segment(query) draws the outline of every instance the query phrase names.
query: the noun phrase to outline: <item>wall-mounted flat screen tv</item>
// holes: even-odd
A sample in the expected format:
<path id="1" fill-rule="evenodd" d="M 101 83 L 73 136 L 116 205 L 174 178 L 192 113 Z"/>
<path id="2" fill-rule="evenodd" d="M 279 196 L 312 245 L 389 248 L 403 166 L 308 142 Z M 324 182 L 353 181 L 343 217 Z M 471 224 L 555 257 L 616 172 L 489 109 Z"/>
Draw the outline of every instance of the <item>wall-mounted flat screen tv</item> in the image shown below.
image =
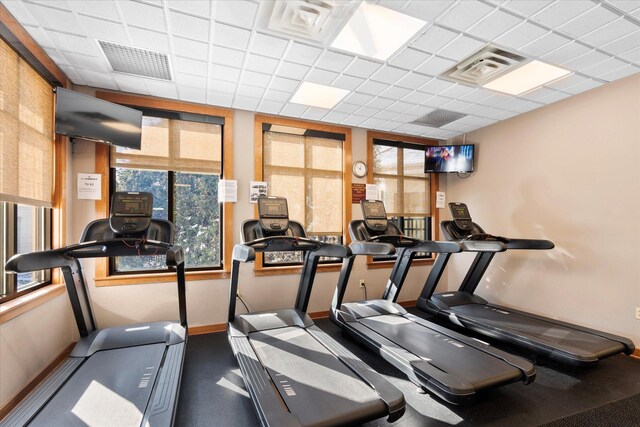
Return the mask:
<path id="1" fill-rule="evenodd" d="M 468 173 L 473 172 L 474 158 L 474 145 L 450 145 L 446 146 L 427 146 L 425 149 L 425 173 Z"/>
<path id="2" fill-rule="evenodd" d="M 142 112 L 134 109 L 61 88 L 56 88 L 56 95 L 55 132 L 73 138 L 79 138 L 97 141 L 133 149 L 141 149 L 141 134 Z"/>

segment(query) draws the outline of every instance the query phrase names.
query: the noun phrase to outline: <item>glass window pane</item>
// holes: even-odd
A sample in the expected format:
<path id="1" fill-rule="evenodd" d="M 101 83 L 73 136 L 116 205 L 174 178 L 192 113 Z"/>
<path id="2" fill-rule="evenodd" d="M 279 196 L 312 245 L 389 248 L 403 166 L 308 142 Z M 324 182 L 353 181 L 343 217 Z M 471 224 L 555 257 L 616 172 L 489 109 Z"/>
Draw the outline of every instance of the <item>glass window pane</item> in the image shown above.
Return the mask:
<path id="1" fill-rule="evenodd" d="M 404 196 L 403 214 L 418 214 L 427 215 L 429 212 L 429 206 L 430 202 L 428 198 L 429 196 L 429 181 L 422 179 L 416 179 L 404 178 L 404 187 L 403 198 Z"/>
<path id="2" fill-rule="evenodd" d="M 397 163 L 398 149 L 395 147 L 373 144 L 373 172 L 383 174 L 397 174 L 398 172 Z"/>
<path id="3" fill-rule="evenodd" d="M 403 151 L 403 168 L 404 166 L 403 174 L 406 176 L 410 176 L 425 177 L 424 169 L 425 155 L 424 150 L 417 150 L 404 148 Z"/>
<path id="4" fill-rule="evenodd" d="M 220 205 L 218 201 L 218 193 L 219 175 L 214 175 L 187 173 L 175 173 L 174 192 L 174 222 L 176 226 L 176 243 L 182 246 L 185 252 L 185 264 L 190 268 L 217 267 L 221 266 L 220 217 Z"/>
<path id="5" fill-rule="evenodd" d="M 28 253 L 48 249 L 49 240 L 45 235 L 47 228 L 44 215 L 50 215 L 50 209 L 30 206 L 26 205 L 16 205 L 16 228 L 15 232 L 16 246 L 16 253 Z M 49 278 L 49 271 L 35 271 L 31 272 L 20 273 L 16 275 L 17 281 L 17 292 L 21 291 L 29 287 L 43 282 Z"/>

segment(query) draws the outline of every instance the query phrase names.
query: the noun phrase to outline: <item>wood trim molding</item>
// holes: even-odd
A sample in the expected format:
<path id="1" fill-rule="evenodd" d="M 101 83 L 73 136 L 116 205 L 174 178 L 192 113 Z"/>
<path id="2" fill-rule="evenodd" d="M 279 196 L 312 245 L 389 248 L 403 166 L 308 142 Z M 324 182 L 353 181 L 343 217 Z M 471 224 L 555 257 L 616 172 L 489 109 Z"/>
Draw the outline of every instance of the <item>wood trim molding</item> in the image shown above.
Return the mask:
<path id="1" fill-rule="evenodd" d="M 301 274 L 302 270 L 302 266 L 273 266 L 275 267 L 257 268 L 254 269 L 254 276 L 271 276 L 278 275 L 297 274 Z M 316 273 L 329 272 L 341 271 L 342 264 L 327 264 L 323 265 L 318 265 Z"/>
<path id="2" fill-rule="evenodd" d="M 398 302 L 399 305 L 406 308 L 413 307 L 415 307 L 417 304 L 417 300 L 409 300 L 407 301 L 402 301 Z"/>
<path id="3" fill-rule="evenodd" d="M 188 327 L 188 335 L 190 336 L 222 332 L 226 331 L 226 323 L 220 323 L 222 324 L 217 324 L 198 326 Z"/>
<path id="4" fill-rule="evenodd" d="M 13 409 L 32 391 L 59 365 L 69 356 L 76 343 L 72 342 L 43 370 L 19 392 L 0 408 L 0 420 L 2 419 Z"/>
<path id="5" fill-rule="evenodd" d="M 65 285 L 60 283 L 61 284 L 52 284 L 41 288 L 6 302 L 0 305 L 0 325 L 56 297 L 65 293 Z"/>
<path id="6" fill-rule="evenodd" d="M 223 179 L 233 179 L 233 110 L 173 100 L 115 92 L 102 91 L 98 90 L 95 94 L 97 98 L 116 103 L 172 111 L 187 112 L 221 117 L 225 119 L 222 135 L 223 169 Z M 217 279 L 222 279 L 230 277 L 231 263 L 233 244 L 233 203 L 224 203 L 222 208 L 223 224 L 223 271 L 215 270 L 191 272 L 186 273 L 187 281 Z M 109 276 L 108 259 L 97 259 L 95 263 L 96 267 L 95 282 L 97 286 L 109 286 L 142 284 L 175 281 L 175 273 L 158 273 L 127 275 L 117 275 Z M 95 210 L 98 217 L 108 217 L 109 183 L 109 146 L 102 144 L 95 144 L 95 173 L 103 174 L 102 185 L 102 199 L 95 202 Z"/>

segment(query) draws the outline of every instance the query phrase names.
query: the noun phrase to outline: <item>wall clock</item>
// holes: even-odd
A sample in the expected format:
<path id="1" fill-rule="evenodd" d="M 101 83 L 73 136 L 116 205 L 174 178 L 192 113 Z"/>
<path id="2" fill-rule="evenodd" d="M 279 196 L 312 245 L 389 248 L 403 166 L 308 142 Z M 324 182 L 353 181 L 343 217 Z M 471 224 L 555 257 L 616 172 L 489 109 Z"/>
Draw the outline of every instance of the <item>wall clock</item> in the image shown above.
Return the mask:
<path id="1" fill-rule="evenodd" d="M 367 174 L 367 165 L 362 161 L 357 161 L 353 163 L 352 170 L 353 173 L 355 177 L 361 178 L 365 177 Z"/>

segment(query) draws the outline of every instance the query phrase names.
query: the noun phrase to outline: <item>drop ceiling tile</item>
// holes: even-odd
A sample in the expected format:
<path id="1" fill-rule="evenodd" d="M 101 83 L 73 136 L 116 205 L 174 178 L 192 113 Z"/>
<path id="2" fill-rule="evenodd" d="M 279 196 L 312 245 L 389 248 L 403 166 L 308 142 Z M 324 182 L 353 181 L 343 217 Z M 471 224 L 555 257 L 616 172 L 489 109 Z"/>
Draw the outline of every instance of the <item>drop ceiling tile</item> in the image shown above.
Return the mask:
<path id="1" fill-rule="evenodd" d="M 578 84 L 566 89 L 565 91 L 575 95 L 576 94 L 584 92 L 600 86 L 604 83 L 602 83 L 594 80 L 589 80 L 582 83 Z"/>
<path id="2" fill-rule="evenodd" d="M 236 96 L 233 103 L 233 107 L 238 109 L 250 111 L 254 111 L 258 105 L 261 99 L 247 96 Z"/>
<path id="3" fill-rule="evenodd" d="M 324 116 L 323 120 L 328 122 L 335 123 L 339 123 L 343 120 L 347 118 L 350 114 L 335 111 L 331 111 Z"/>
<path id="4" fill-rule="evenodd" d="M 384 83 L 392 84 L 396 82 L 409 73 L 405 70 L 387 65 L 379 69 L 371 78 L 371 80 Z"/>
<path id="5" fill-rule="evenodd" d="M 139 48 L 162 52 L 170 52 L 169 44 L 169 40 L 166 33 L 153 31 L 134 27 L 128 27 L 129 33 L 133 42 L 133 46 Z"/>
<path id="6" fill-rule="evenodd" d="M 538 38 L 548 32 L 543 28 L 529 22 L 523 22 L 496 39 L 496 43 L 516 50 Z"/>
<path id="7" fill-rule="evenodd" d="M 620 69 L 628 65 L 627 63 L 615 58 L 610 58 L 593 66 L 582 69 L 581 72 L 582 73 L 589 75 L 593 77 L 600 78 L 604 75 Z"/>
<path id="8" fill-rule="evenodd" d="M 640 19 L 640 8 L 639 8 L 634 11 L 629 13 L 629 15 L 637 19 Z"/>
<path id="9" fill-rule="evenodd" d="M 601 76 L 601 78 L 607 81 L 612 81 L 620 79 L 640 72 L 640 68 L 632 65 L 627 65 L 619 69 L 612 71 Z"/>
<path id="10" fill-rule="evenodd" d="M 271 74 L 266 74 L 245 70 L 242 77 L 242 83 L 245 84 L 265 88 L 269 83 L 271 78 Z"/>
<path id="11" fill-rule="evenodd" d="M 503 7 L 517 13 L 522 16 L 527 18 L 539 11 L 544 7 L 548 5 L 554 1 L 552 0 L 512 0 L 503 5 Z"/>
<path id="12" fill-rule="evenodd" d="M 202 76 L 206 76 L 207 72 L 208 63 L 206 61 L 202 61 L 186 58 L 179 57 L 175 57 L 173 61 L 173 70 L 177 72 Z"/>
<path id="13" fill-rule="evenodd" d="M 571 39 L 550 32 L 519 49 L 519 51 L 530 57 L 540 57 L 549 53 L 571 42 Z"/>
<path id="14" fill-rule="evenodd" d="M 420 105 L 416 105 L 410 109 L 405 112 L 404 113 L 405 116 L 413 116 L 417 118 L 422 117 L 434 110 L 434 109 L 426 106 Z"/>
<path id="15" fill-rule="evenodd" d="M 411 72 L 395 84 L 398 86 L 403 87 L 414 90 L 425 84 L 431 80 L 433 77 L 413 72 Z"/>
<path id="16" fill-rule="evenodd" d="M 354 112 L 360 108 L 360 105 L 352 104 L 345 102 L 341 102 L 333 108 L 333 111 L 335 111 L 343 113 L 350 114 Z"/>
<path id="17" fill-rule="evenodd" d="M 55 44 L 55 47 L 63 51 L 69 51 L 83 55 L 94 56 L 102 55 L 101 50 L 96 42 L 85 37 L 57 32 L 55 31 L 49 31 L 48 34 L 51 39 Z"/>
<path id="18" fill-rule="evenodd" d="M 297 88 L 300 82 L 299 81 L 281 77 L 274 77 L 271 84 L 270 88 L 276 90 L 292 92 Z"/>
<path id="19" fill-rule="evenodd" d="M 288 101 L 291 96 L 291 92 L 275 90 L 274 89 L 270 89 L 265 92 L 265 93 L 263 97 L 265 99 L 273 101 L 284 102 Z"/>
<path id="20" fill-rule="evenodd" d="M 210 38 L 209 34 L 210 28 L 210 21 L 207 19 L 188 15 L 178 12 L 172 11 L 169 13 L 170 19 L 171 34 L 202 41 L 208 42 Z M 215 39 L 217 44 L 223 45 Z"/>
<path id="21" fill-rule="evenodd" d="M 374 117 L 379 118 L 385 120 L 391 120 L 398 116 L 398 112 L 391 111 L 387 110 L 383 110 Z"/>
<path id="22" fill-rule="evenodd" d="M 559 48 L 547 54 L 542 56 L 541 59 L 549 63 L 558 65 L 569 61 L 589 52 L 591 49 L 580 43 L 574 41 Z"/>
<path id="23" fill-rule="evenodd" d="M 283 62 L 276 73 L 280 76 L 285 77 L 293 79 L 302 80 L 308 71 L 309 71 L 310 67 L 302 65 L 289 62 Z"/>
<path id="24" fill-rule="evenodd" d="M 300 117 L 308 107 L 304 105 L 292 103 L 288 103 L 282 108 L 281 113 L 282 114 L 286 116 L 296 117 Z"/>
<path id="25" fill-rule="evenodd" d="M 330 51 L 325 51 L 319 60 L 316 65 L 319 68 L 323 69 L 337 72 L 341 72 L 353 61 L 354 57 L 347 55 L 334 52 Z"/>
<path id="26" fill-rule="evenodd" d="M 144 83 L 147 78 L 139 77 L 133 77 L 133 76 L 116 73 L 114 73 L 113 77 L 121 91 L 148 95 L 149 93 L 147 88 Z"/>
<path id="27" fill-rule="evenodd" d="M 344 124 L 351 126 L 357 126 L 361 124 L 363 122 L 369 118 L 364 116 L 354 115 L 352 114 L 342 121 L 341 123 Z"/>
<path id="28" fill-rule="evenodd" d="M 263 99 L 260 103 L 257 109 L 260 112 L 271 114 L 278 114 L 284 105 L 284 103 L 283 102 L 279 102 L 267 100 Z"/>
<path id="29" fill-rule="evenodd" d="M 640 31 L 637 31 L 630 34 L 623 36 L 612 42 L 604 46 L 602 49 L 609 53 L 616 55 L 627 51 L 638 46 L 640 42 Z"/>
<path id="30" fill-rule="evenodd" d="M 69 64 L 78 69 L 89 70 L 99 72 L 104 72 L 104 73 L 113 71 L 111 66 L 103 56 L 90 56 L 77 54 L 70 52 L 65 52 L 64 55 Z"/>
<path id="31" fill-rule="evenodd" d="M 210 14 L 210 2 L 193 0 L 182 0 L 178 1 L 173 1 L 167 2 L 167 6 L 172 9 L 178 10 L 192 14 L 193 14 L 209 18 Z"/>
<path id="32" fill-rule="evenodd" d="M 70 66 L 66 65 L 61 65 L 60 67 L 61 69 L 67 76 L 72 82 L 73 84 L 82 85 L 86 85 L 84 78 L 80 75 L 76 69 Z"/>
<path id="33" fill-rule="evenodd" d="M 622 53 L 618 56 L 628 61 L 635 63 L 640 63 L 640 47 L 633 49 Z"/>
<path id="34" fill-rule="evenodd" d="M 218 92 L 209 92 L 207 95 L 207 104 L 214 105 L 224 107 L 231 107 L 233 99 L 233 94 L 222 93 Z"/>
<path id="35" fill-rule="evenodd" d="M 413 0 L 403 9 L 397 9 L 402 13 L 424 20 L 433 21 L 455 3 L 455 0 L 438 1 L 434 0 L 430 0 L 427 2 L 420 0 Z M 388 0 L 390 1 L 383 2 L 385 7 L 394 8 L 399 7 L 403 3 L 396 0 Z"/>
<path id="36" fill-rule="evenodd" d="M 476 89 L 471 88 L 472 90 L 466 94 L 459 96 L 458 95 L 458 99 L 472 103 L 479 102 L 493 95 L 493 92 L 485 89 L 479 88 L 474 88 Z"/>
<path id="37" fill-rule="evenodd" d="M 66 56 L 70 53 L 63 54 L 58 50 L 54 48 L 48 48 L 44 47 L 43 49 L 46 53 L 49 58 L 55 62 L 59 67 L 66 66 L 70 67 L 71 66 Z"/>
<path id="38" fill-rule="evenodd" d="M 100 1 L 89 2 L 83 1 L 77 1 L 69 2 L 69 6 L 75 11 L 82 14 L 93 16 L 114 21 L 121 21 L 120 15 L 114 1 L 108 0 L 104 0 Z"/>
<path id="39" fill-rule="evenodd" d="M 487 44 L 462 35 L 456 39 L 438 52 L 438 55 L 457 61 L 459 61 L 486 45 Z"/>
<path id="40" fill-rule="evenodd" d="M 250 29 L 253 27 L 258 8 L 258 4 L 252 2 L 235 0 L 233 1 L 221 1 L 215 2 L 216 6 L 214 19 L 218 22 L 222 22 Z"/>
<path id="41" fill-rule="evenodd" d="M 44 48 L 51 48 L 56 49 L 56 43 L 51 39 L 50 35 L 50 31 L 45 29 L 41 27 L 33 27 L 25 25 L 24 27 L 31 37 L 36 41 L 38 45 Z"/>
<path id="42" fill-rule="evenodd" d="M 463 96 L 475 90 L 474 88 L 460 84 L 456 84 L 441 92 L 440 91 L 440 95 L 448 97 L 454 99 L 458 99 Z"/>
<path id="43" fill-rule="evenodd" d="M 404 101 L 412 103 L 420 104 L 424 102 L 428 99 L 432 97 L 433 95 L 428 93 L 417 91 L 415 91 L 408 94 L 404 97 L 401 99 Z"/>
<path id="44" fill-rule="evenodd" d="M 562 64 L 563 67 L 567 68 L 572 70 L 579 71 L 585 68 L 599 63 L 611 57 L 610 56 L 594 50 L 579 57 L 567 62 Z"/>
<path id="45" fill-rule="evenodd" d="M 448 12 L 437 18 L 437 22 L 446 26 L 462 31 L 464 31 L 473 24 L 479 21 L 493 10 L 492 7 L 477 1 L 467 1 L 458 3 L 450 10 Z"/>
<path id="46" fill-rule="evenodd" d="M 217 64 L 211 64 L 210 69 L 210 76 L 215 79 L 231 82 L 237 83 L 240 76 L 241 69 Z M 251 71 L 245 71 L 246 73 Z"/>
<path id="47" fill-rule="evenodd" d="M 633 33 L 640 29 L 640 27 L 627 19 L 620 18 L 582 37 L 581 40 L 595 47 L 600 47 Z M 636 43 L 640 45 L 640 35 L 636 34 Z M 604 48 L 602 49 L 606 50 L 608 49 Z"/>
<path id="48" fill-rule="evenodd" d="M 147 79 L 145 82 L 147 88 L 149 92 L 155 96 L 172 99 L 176 99 L 178 96 L 176 83 L 172 82 L 168 82 L 152 79 Z"/>
<path id="49" fill-rule="evenodd" d="M 438 94 L 449 88 L 457 84 L 451 82 L 436 78 L 434 78 L 427 83 L 419 88 L 418 90 L 422 92 L 426 92 L 432 94 Z"/>
<path id="50" fill-rule="evenodd" d="M 215 79 L 208 79 L 208 87 L 209 91 L 211 91 L 229 94 L 234 94 L 237 88 L 237 84 L 234 82 L 227 81 Z"/>
<path id="51" fill-rule="evenodd" d="M 573 37 L 579 37 L 597 29 L 618 18 L 618 15 L 609 11 L 601 6 L 596 6 L 573 20 L 559 27 L 559 30 Z"/>
<path id="52" fill-rule="evenodd" d="M 401 122 L 393 121 L 390 120 L 378 126 L 378 129 L 385 131 L 391 131 L 397 128 L 402 124 Z"/>
<path id="53" fill-rule="evenodd" d="M 331 85 L 331 81 L 332 83 L 338 75 L 338 73 L 333 72 L 316 68 L 314 68 L 306 77 L 306 81 L 309 81 L 315 83 L 326 85 Z"/>
<path id="54" fill-rule="evenodd" d="M 496 10 L 485 18 L 466 31 L 467 33 L 485 40 L 490 41 L 512 28 L 522 21 L 520 19 L 510 14 L 500 10 Z"/>
<path id="55" fill-rule="evenodd" d="M 410 134 L 420 134 L 424 132 L 424 126 L 409 123 L 405 123 L 397 128 L 396 131 L 403 133 Z M 411 121 L 413 119 L 411 118 L 407 118 L 407 122 Z"/>
<path id="56" fill-rule="evenodd" d="M 69 10 L 62 10 L 41 4 L 27 3 L 26 5 L 28 10 L 37 21 L 37 25 L 44 27 L 81 35 L 85 35 L 83 28 L 78 20 Z"/>
<path id="57" fill-rule="evenodd" d="M 256 33 L 250 48 L 252 52 L 265 56 L 279 59 L 283 56 L 288 43 L 288 41 L 284 39 L 267 35 Z"/>
<path id="58" fill-rule="evenodd" d="M 392 86 L 388 88 L 388 89 L 381 93 L 385 97 L 398 100 L 403 98 L 412 92 L 412 90 L 396 86 Z"/>
<path id="59" fill-rule="evenodd" d="M 244 85 L 239 85 L 236 92 L 236 96 L 240 96 L 244 97 L 260 99 L 263 95 L 266 89 L 259 87 Z"/>
<path id="60" fill-rule="evenodd" d="M 278 65 L 278 60 L 254 54 L 250 54 L 245 67 L 248 70 L 259 72 L 267 73 L 271 74 L 274 73 Z"/>
<path id="61" fill-rule="evenodd" d="M 324 117 L 330 110 L 322 108 L 314 107 L 309 107 L 302 115 L 301 117 L 305 119 L 318 121 Z"/>
<path id="62" fill-rule="evenodd" d="M 378 109 L 383 109 L 387 107 L 395 102 L 395 100 L 382 97 L 378 96 L 373 99 L 367 103 L 367 106 Z"/>
<path id="63" fill-rule="evenodd" d="M 349 75 L 358 77 L 367 78 L 371 76 L 381 65 L 380 63 L 370 61 L 358 58 L 343 72 Z"/>
<path id="64" fill-rule="evenodd" d="M 587 0 L 574 0 L 570 1 L 557 1 L 531 18 L 534 21 L 542 24 L 550 28 L 556 28 L 574 18 L 580 15 L 595 6 L 594 2 Z"/>
<path id="65" fill-rule="evenodd" d="M 180 91 L 184 87 L 198 88 L 204 91 L 206 87 L 206 83 L 207 79 L 203 76 L 198 76 L 184 73 L 174 72 L 174 79 L 178 85 Z"/>
<path id="66" fill-rule="evenodd" d="M 399 101 L 395 103 L 386 108 L 387 111 L 390 111 L 400 113 L 404 113 L 415 106 L 415 104 L 405 102 L 401 101 Z"/>
<path id="67" fill-rule="evenodd" d="M 368 94 L 356 92 L 349 94 L 345 99 L 344 101 L 348 103 L 360 106 L 362 106 L 366 104 L 372 100 L 375 97 Z"/>
<path id="68" fill-rule="evenodd" d="M 365 106 L 360 108 L 354 113 L 356 114 L 369 117 L 373 117 L 374 116 L 381 111 L 380 109 L 368 107 Z"/>
<path id="69" fill-rule="evenodd" d="M 241 51 L 226 48 L 219 46 L 211 45 L 211 61 L 215 63 L 229 66 L 234 67 L 242 67 L 244 61 L 245 53 Z"/>
<path id="70" fill-rule="evenodd" d="M 462 111 L 466 108 L 473 104 L 471 104 L 471 103 L 455 99 L 449 101 L 442 105 L 442 107 L 448 110 L 455 111 Z"/>
<path id="71" fill-rule="evenodd" d="M 572 86 L 589 81 L 590 79 L 574 74 L 544 86 L 557 90 L 566 91 Z"/>
<path id="72" fill-rule="evenodd" d="M 165 32 L 167 29 L 165 25 L 164 12 L 163 8 L 137 2 L 130 1 L 126 2 L 119 2 L 118 4 L 121 9 L 123 17 L 128 25 L 139 27 L 161 32 Z"/>
<path id="73" fill-rule="evenodd" d="M 357 87 L 364 82 L 364 79 L 359 78 L 345 75 L 341 75 L 331 84 L 338 88 L 349 90 L 353 90 Z"/>
<path id="74" fill-rule="evenodd" d="M 369 80 L 358 87 L 358 92 L 369 94 L 374 96 L 380 94 L 390 87 L 390 85 Z"/>
<path id="75" fill-rule="evenodd" d="M 24 26 L 26 25 L 33 26 L 38 26 L 40 25 L 38 21 L 31 13 L 28 9 L 29 4 L 24 2 L 18 1 L 9 1 L 7 2 L 3 2 L 3 4 L 9 11 L 13 17 Z"/>
<path id="76" fill-rule="evenodd" d="M 492 95 L 483 99 L 483 100 L 477 102 L 477 104 L 479 104 L 487 106 L 495 106 L 511 98 L 511 96 L 509 95 L 504 94 L 495 92 L 492 92 Z"/>
<path id="77" fill-rule="evenodd" d="M 180 37 L 175 36 L 172 37 L 173 45 L 173 51 L 177 53 L 180 56 L 186 57 L 194 59 L 204 60 L 208 58 L 209 45 L 206 43 L 195 41 Z"/>
<path id="78" fill-rule="evenodd" d="M 640 4 L 635 0 L 608 0 L 606 1 L 615 7 L 625 12 L 630 12 L 639 8 L 640 8 Z"/>
<path id="79" fill-rule="evenodd" d="M 410 44 L 411 47 L 430 53 L 435 53 L 458 36 L 460 34 L 434 25 L 427 29 L 423 34 Z"/>
<path id="80" fill-rule="evenodd" d="M 420 64 L 426 60 L 432 55 L 410 48 L 406 48 L 399 52 L 390 62 L 391 65 L 409 70 L 413 70 Z"/>
<path id="81" fill-rule="evenodd" d="M 552 95 L 558 91 L 548 88 L 544 87 L 540 87 L 540 88 L 534 90 L 520 96 L 523 98 L 540 102 L 540 100 L 544 98 Z"/>
<path id="82" fill-rule="evenodd" d="M 322 52 L 322 49 L 299 43 L 294 42 L 291 46 L 286 56 L 286 60 L 292 62 L 305 65 L 313 65 L 316 61 Z"/>
<path id="83" fill-rule="evenodd" d="M 116 90 L 118 89 L 117 85 L 115 81 L 110 73 L 97 72 L 88 70 L 78 70 L 78 73 L 83 76 L 84 80 L 90 85 L 95 87 L 111 89 Z"/>
<path id="84" fill-rule="evenodd" d="M 219 23 L 216 23 L 214 29 L 214 42 L 218 45 L 243 50 L 247 48 L 251 32 L 247 30 L 234 27 Z"/>
<path id="85" fill-rule="evenodd" d="M 385 121 L 384 119 L 374 118 L 369 118 L 361 124 L 364 127 L 370 129 L 374 129 L 379 126 L 383 124 Z"/>
<path id="86" fill-rule="evenodd" d="M 438 75 L 447 69 L 453 66 L 457 62 L 447 59 L 433 56 L 416 69 L 417 71 L 434 76 Z"/>

